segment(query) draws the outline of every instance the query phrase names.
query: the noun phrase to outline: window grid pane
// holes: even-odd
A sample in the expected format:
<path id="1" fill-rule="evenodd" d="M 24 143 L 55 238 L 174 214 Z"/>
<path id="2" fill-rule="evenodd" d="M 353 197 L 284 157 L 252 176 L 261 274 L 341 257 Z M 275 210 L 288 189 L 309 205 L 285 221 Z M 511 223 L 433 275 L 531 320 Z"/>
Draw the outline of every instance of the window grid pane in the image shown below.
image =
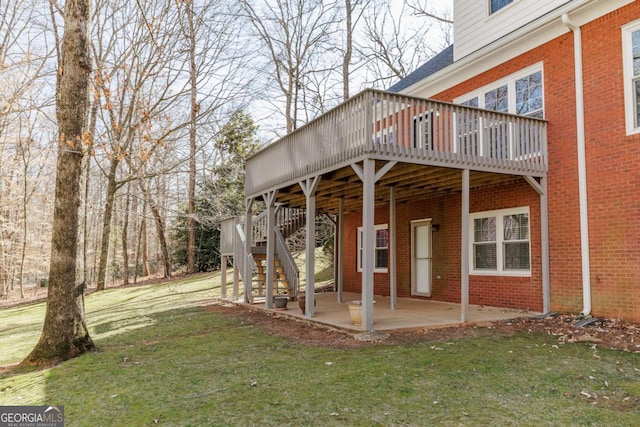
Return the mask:
<path id="1" fill-rule="evenodd" d="M 632 39 L 632 43 L 633 73 L 634 77 L 640 76 L 640 30 L 636 30 L 631 35 Z"/>
<path id="2" fill-rule="evenodd" d="M 492 14 L 496 12 L 511 3 L 512 3 L 513 0 L 490 0 L 490 13 Z"/>
<path id="3" fill-rule="evenodd" d="M 485 93 L 485 109 L 500 112 L 508 112 L 508 85 L 504 85 L 500 87 Z"/>
<path id="4" fill-rule="evenodd" d="M 529 116 L 532 117 L 542 118 L 543 114 L 543 101 L 542 78 L 541 70 L 515 82 L 516 100 L 516 114 Z"/>
<path id="5" fill-rule="evenodd" d="M 635 119 L 636 123 L 635 124 L 636 127 L 640 127 L 640 78 L 636 78 L 634 81 L 634 95 L 635 101 L 634 99 L 635 113 Z"/>
<path id="6" fill-rule="evenodd" d="M 484 244 L 474 244 L 474 270 L 497 270 L 497 247 L 495 243 L 488 244 L 482 243 Z"/>
<path id="7" fill-rule="evenodd" d="M 508 241 L 517 240 L 529 240 L 529 219 L 528 214 L 516 214 L 514 215 L 505 215 L 503 220 L 504 240 Z"/>
<path id="8" fill-rule="evenodd" d="M 496 217 L 488 217 L 486 218 L 478 218 L 474 220 L 474 242 L 496 242 Z"/>
<path id="9" fill-rule="evenodd" d="M 504 270 L 530 270 L 529 242 L 518 242 L 514 243 L 510 242 L 505 242 L 503 247 L 504 257 Z"/>

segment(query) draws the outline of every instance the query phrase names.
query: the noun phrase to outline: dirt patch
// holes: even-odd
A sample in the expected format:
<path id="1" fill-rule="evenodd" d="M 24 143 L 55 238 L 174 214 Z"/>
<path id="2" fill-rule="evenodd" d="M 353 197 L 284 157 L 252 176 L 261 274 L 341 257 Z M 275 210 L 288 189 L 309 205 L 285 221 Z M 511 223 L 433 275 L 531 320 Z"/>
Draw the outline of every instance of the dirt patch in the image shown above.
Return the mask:
<path id="1" fill-rule="evenodd" d="M 640 354 L 640 326 L 622 321 L 606 319 L 595 319 L 589 324 L 582 326 L 578 325 L 579 319 L 573 315 L 563 314 L 556 314 L 541 318 L 521 318 L 508 321 L 493 322 L 432 329 L 418 329 L 398 331 L 387 331 L 383 334 L 351 334 L 326 327 L 304 319 L 293 318 L 273 312 L 218 301 L 207 307 L 212 311 L 255 325 L 270 334 L 284 337 L 297 344 L 331 348 L 353 348 L 374 345 L 378 343 L 397 344 L 416 342 L 438 342 L 500 334 L 507 335 L 523 332 L 547 334 L 556 337 L 559 343 L 586 343 L 600 347 L 616 349 Z"/>

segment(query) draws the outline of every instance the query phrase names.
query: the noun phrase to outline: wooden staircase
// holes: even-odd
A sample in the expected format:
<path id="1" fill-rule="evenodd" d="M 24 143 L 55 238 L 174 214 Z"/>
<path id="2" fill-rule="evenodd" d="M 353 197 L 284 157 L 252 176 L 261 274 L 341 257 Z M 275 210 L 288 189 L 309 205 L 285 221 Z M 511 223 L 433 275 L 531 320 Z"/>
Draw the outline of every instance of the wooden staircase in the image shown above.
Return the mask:
<path id="1" fill-rule="evenodd" d="M 252 289 L 254 297 L 266 297 L 266 292 L 267 274 L 266 253 L 263 247 L 254 247 L 252 251 L 256 266 L 256 270 L 252 282 Z M 276 257 L 274 261 L 274 285 L 273 292 L 274 296 L 279 295 L 286 295 L 294 297 L 296 292 L 286 274 L 280 260 Z"/>
<path id="2" fill-rule="evenodd" d="M 267 212 L 265 211 L 252 219 L 250 230 L 247 232 L 243 226 L 244 221 L 238 217 L 228 218 L 221 227 L 221 242 L 225 242 L 225 249 L 227 254 L 233 254 L 234 268 L 238 269 L 240 278 L 245 284 L 245 300 L 252 303 L 254 297 L 266 297 L 267 289 L 266 241 L 267 237 Z M 287 295 L 292 299 L 296 299 L 299 283 L 299 270 L 288 247 L 285 239 L 306 224 L 306 212 L 302 209 L 293 209 L 280 205 L 276 209 L 276 226 L 274 226 L 275 242 L 274 279 L 272 296 Z M 246 253 L 247 236 L 250 236 L 252 246 L 250 254 Z M 248 270 L 251 277 L 244 277 Z"/>

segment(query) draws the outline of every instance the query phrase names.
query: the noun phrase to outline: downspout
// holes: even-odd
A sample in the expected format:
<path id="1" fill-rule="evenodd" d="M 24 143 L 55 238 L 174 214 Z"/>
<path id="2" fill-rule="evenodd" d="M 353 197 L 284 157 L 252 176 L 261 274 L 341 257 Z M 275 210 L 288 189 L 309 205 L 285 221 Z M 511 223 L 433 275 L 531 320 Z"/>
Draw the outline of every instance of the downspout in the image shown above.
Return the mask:
<path id="1" fill-rule="evenodd" d="M 584 103 L 583 80 L 582 49 L 582 40 L 580 27 L 574 24 L 569 17 L 567 13 L 562 14 L 562 21 L 574 34 L 575 87 L 576 95 L 576 109 L 577 143 L 579 199 L 581 243 L 582 274 L 583 288 L 583 309 L 580 316 L 588 316 L 591 311 L 591 293 L 588 218 L 587 187 L 585 137 Z"/>

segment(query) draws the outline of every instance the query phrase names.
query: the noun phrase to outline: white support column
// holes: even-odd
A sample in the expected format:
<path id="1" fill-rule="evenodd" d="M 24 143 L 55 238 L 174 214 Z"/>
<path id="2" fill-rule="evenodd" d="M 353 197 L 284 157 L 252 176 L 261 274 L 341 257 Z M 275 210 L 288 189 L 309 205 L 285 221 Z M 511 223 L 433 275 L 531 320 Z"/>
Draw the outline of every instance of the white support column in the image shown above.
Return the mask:
<path id="1" fill-rule="evenodd" d="M 362 329 L 365 331 L 373 331 L 373 307 L 375 251 L 374 242 L 374 236 L 375 186 L 375 160 L 371 159 L 367 159 L 363 161 L 363 217 L 362 266 Z"/>
<path id="2" fill-rule="evenodd" d="M 470 259 L 469 254 L 469 190 L 470 184 L 469 182 L 470 172 L 467 168 L 462 171 L 462 213 L 461 217 L 462 222 L 461 227 L 461 322 L 466 322 L 468 318 L 469 292 L 469 263 Z"/>
<path id="3" fill-rule="evenodd" d="M 543 308 L 544 313 L 550 313 L 550 275 L 549 252 L 549 239 L 548 206 L 547 183 L 547 177 L 541 177 L 539 183 L 532 177 L 524 176 L 525 179 L 540 196 L 540 215 L 541 249 L 542 290 Z"/>
<path id="4" fill-rule="evenodd" d="M 395 311 L 397 303 L 397 284 L 396 261 L 396 225 L 397 221 L 396 214 L 396 188 L 392 186 L 390 189 L 390 216 L 389 231 L 390 235 L 389 238 L 389 263 L 390 285 L 390 309 Z"/>
<path id="5" fill-rule="evenodd" d="M 221 299 L 225 299 L 227 296 L 227 267 L 228 257 L 227 255 L 223 255 L 222 257 L 221 255 L 221 286 L 220 295 Z"/>
<path id="6" fill-rule="evenodd" d="M 263 200 L 265 201 L 267 208 L 267 227 L 266 236 L 267 240 L 266 261 L 266 290 L 265 309 L 273 309 L 273 301 L 274 293 L 273 293 L 275 273 L 275 234 L 274 230 L 275 226 L 275 202 L 278 190 L 270 192 L 263 195 Z"/>
<path id="7" fill-rule="evenodd" d="M 248 303 L 253 304 L 252 276 L 252 222 L 252 208 L 254 200 L 255 199 L 251 198 L 246 200 L 245 223 L 245 249 L 244 272 L 244 281 L 245 302 Z"/>
<path id="8" fill-rule="evenodd" d="M 547 177 L 542 177 L 540 183 L 543 189 L 543 194 L 540 195 L 541 226 L 541 246 L 542 268 L 542 282 L 543 304 L 543 313 L 550 313 L 550 269 L 549 246 L 549 230 L 548 207 Z"/>
<path id="9" fill-rule="evenodd" d="M 374 159 L 365 159 L 361 168 L 358 164 L 352 164 L 351 166 L 363 183 L 363 234 L 362 245 L 363 249 L 362 260 L 362 329 L 365 331 L 373 331 L 373 296 L 374 292 L 375 242 L 374 216 L 375 212 L 375 183 L 383 177 L 398 162 L 394 161 L 388 162 L 376 172 L 375 168 L 376 164 Z"/>
<path id="10" fill-rule="evenodd" d="M 339 206 L 338 221 L 337 223 L 336 238 L 334 242 L 334 251 L 336 255 L 336 262 L 335 267 L 337 271 L 336 278 L 336 285 L 338 296 L 338 303 L 343 303 L 343 254 L 344 232 L 344 197 L 340 197 Z"/>
<path id="11" fill-rule="evenodd" d="M 306 276 L 305 307 L 305 317 L 309 318 L 314 316 L 315 296 L 315 239 L 315 219 L 316 203 L 315 194 L 322 176 L 315 176 L 299 183 L 306 197 Z"/>

